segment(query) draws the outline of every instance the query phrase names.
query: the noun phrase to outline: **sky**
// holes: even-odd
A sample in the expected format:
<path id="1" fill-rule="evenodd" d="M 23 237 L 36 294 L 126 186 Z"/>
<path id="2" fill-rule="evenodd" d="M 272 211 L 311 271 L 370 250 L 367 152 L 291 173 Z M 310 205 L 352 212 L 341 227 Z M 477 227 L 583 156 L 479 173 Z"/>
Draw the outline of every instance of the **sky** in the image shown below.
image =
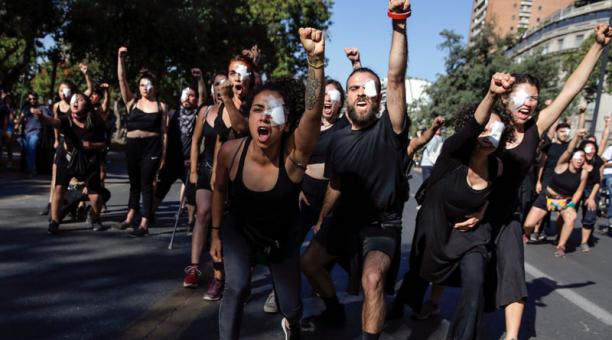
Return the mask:
<path id="1" fill-rule="evenodd" d="M 386 76 L 390 46 L 391 30 L 391 21 L 387 16 L 388 1 L 382 0 L 335 0 L 331 15 L 332 26 L 327 30 L 328 38 L 326 42 L 326 56 L 329 62 L 326 68 L 327 75 L 344 83 L 351 70 L 351 66 L 343 51 L 344 47 L 356 47 L 360 49 L 361 58 L 363 66 L 370 67 L 382 77 Z M 408 20 L 408 30 L 409 62 L 407 72 L 408 76 L 434 81 L 438 74 L 444 73 L 444 59 L 446 52 L 441 50 L 437 47 L 442 41 L 439 33 L 446 28 L 452 30 L 463 36 L 465 43 L 469 29 L 472 0 L 413 0 L 411 3 L 413 15 Z"/>

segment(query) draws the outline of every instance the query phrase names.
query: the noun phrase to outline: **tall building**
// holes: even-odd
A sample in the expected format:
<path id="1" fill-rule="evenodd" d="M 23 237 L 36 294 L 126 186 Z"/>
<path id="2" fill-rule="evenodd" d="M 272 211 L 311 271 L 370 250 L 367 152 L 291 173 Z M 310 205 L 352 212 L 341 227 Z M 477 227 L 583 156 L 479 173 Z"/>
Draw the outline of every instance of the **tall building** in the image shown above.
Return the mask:
<path id="1" fill-rule="evenodd" d="M 573 4 L 575 0 L 473 0 L 472 14 L 471 19 L 469 37 L 470 40 L 479 33 L 480 33 L 486 23 L 492 24 L 497 34 L 503 37 L 508 34 L 521 33 L 526 30 L 539 25 L 547 17 L 561 9 L 569 6 Z"/>

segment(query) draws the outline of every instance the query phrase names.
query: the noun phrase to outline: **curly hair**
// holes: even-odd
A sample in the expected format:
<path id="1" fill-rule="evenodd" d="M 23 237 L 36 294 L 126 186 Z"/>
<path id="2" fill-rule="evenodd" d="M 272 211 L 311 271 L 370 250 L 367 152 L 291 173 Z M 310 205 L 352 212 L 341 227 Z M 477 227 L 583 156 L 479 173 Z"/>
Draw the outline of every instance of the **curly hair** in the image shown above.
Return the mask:
<path id="1" fill-rule="evenodd" d="M 299 80 L 287 77 L 277 78 L 268 81 L 255 92 L 252 98 L 263 91 L 267 90 L 277 92 L 283 99 L 288 110 L 288 122 L 291 133 L 296 128 L 305 109 L 305 86 L 303 82 Z M 252 104 L 252 101 L 249 106 Z"/>
<path id="2" fill-rule="evenodd" d="M 497 108 L 493 108 L 491 113 L 499 117 L 501 121 L 505 126 L 504 130 L 502 134 L 498 148 L 498 150 L 502 149 L 506 143 L 514 141 L 514 135 L 515 129 L 511 117 L 507 115 L 504 111 Z M 474 103 L 463 106 L 459 111 L 454 114 L 454 127 L 455 131 L 458 131 L 465 126 L 468 121 L 473 118 L 475 112 L 479 105 L 479 103 Z"/>

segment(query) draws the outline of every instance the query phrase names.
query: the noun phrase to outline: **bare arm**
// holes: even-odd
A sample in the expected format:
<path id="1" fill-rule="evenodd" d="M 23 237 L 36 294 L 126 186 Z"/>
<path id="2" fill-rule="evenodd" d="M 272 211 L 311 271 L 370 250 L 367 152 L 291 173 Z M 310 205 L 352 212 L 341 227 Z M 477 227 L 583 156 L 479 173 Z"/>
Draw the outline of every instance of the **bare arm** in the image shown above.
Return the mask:
<path id="1" fill-rule="evenodd" d="M 340 198 L 341 194 L 340 187 L 339 183 L 333 177 L 329 182 L 324 198 L 319 218 L 314 228 L 315 233 L 318 232 L 323 222 L 331 213 L 335 207 Z"/>
<path id="2" fill-rule="evenodd" d="M 321 31 L 311 28 L 300 28 L 299 32 L 301 41 L 304 48 L 308 55 L 308 73 L 305 92 L 305 111 L 298 125 L 293 134 L 293 148 L 291 158 L 298 163 L 303 164 L 307 164 L 309 158 L 315 146 L 320 133 L 321 119 L 324 95 L 324 41 L 325 37 Z"/>
<path id="3" fill-rule="evenodd" d="M 558 167 L 569 162 L 572 155 L 575 149 L 579 142 L 586 134 L 586 130 L 584 129 L 580 129 L 580 130 L 576 132 L 576 133 L 568 145 L 567 149 L 566 149 L 560 157 L 556 165 L 556 167 Z"/>
<path id="4" fill-rule="evenodd" d="M 38 119 L 39 119 L 42 124 L 48 125 L 52 127 L 56 130 L 60 128 L 61 124 L 61 120 L 55 117 L 50 117 L 44 114 L 40 108 L 32 108 L 31 111 L 34 116 Z"/>
<path id="5" fill-rule="evenodd" d="M 236 106 L 233 100 L 232 85 L 229 80 L 223 80 L 220 85 L 219 89 L 219 93 L 222 101 L 225 107 L 223 111 L 227 113 L 230 121 L 231 127 L 234 131 L 241 133 L 248 132 L 248 119 L 244 117 Z M 224 112 L 218 112 L 218 115 L 222 115 Z"/>
<path id="6" fill-rule="evenodd" d="M 393 20 L 392 23 L 393 30 L 389 64 L 387 90 L 387 107 L 394 132 L 398 134 L 402 132 L 406 113 L 406 96 L 405 81 L 407 58 L 408 52 L 407 47 L 406 24 L 406 20 Z M 389 1 L 389 10 L 394 11 L 405 12 L 411 3 L 408 0 L 404 1 Z"/>
<path id="7" fill-rule="evenodd" d="M 191 71 L 193 76 L 197 79 L 198 95 L 198 106 L 199 106 L 203 105 L 206 99 L 206 94 L 207 96 L 205 83 L 202 75 L 202 71 L 198 68 L 192 68 Z"/>
<path id="8" fill-rule="evenodd" d="M 126 106 L 131 102 L 134 97 L 132 92 L 130 91 L 125 70 L 125 57 L 127 53 L 127 47 L 120 47 L 118 51 L 118 65 L 117 69 L 120 91 L 121 96 Z"/>
<path id="9" fill-rule="evenodd" d="M 407 153 L 408 157 L 411 157 L 430 141 L 434 136 L 437 131 L 441 128 L 445 121 L 442 116 L 437 116 L 434 120 L 430 128 L 426 130 L 418 137 L 411 140 L 409 144 L 407 149 Z"/>
<path id="10" fill-rule="evenodd" d="M 109 86 L 107 83 L 103 83 L 99 85 L 103 90 L 103 97 L 101 105 L 101 109 L 100 113 L 105 122 L 109 115 L 109 107 L 110 99 L 109 90 Z"/>
<path id="11" fill-rule="evenodd" d="M 204 119 L 205 119 L 207 107 L 203 107 L 198 113 L 195 123 L 190 152 L 190 180 L 193 184 L 197 182 L 197 166 L 199 162 L 200 147 L 203 134 Z"/>
<path id="12" fill-rule="evenodd" d="M 162 152 L 159 169 L 161 169 L 165 166 L 165 162 L 167 153 L 168 135 L 169 114 L 168 109 L 165 103 L 161 103 L 162 113 Z"/>
<path id="13" fill-rule="evenodd" d="M 93 89 L 93 82 L 88 72 L 88 67 L 85 63 L 81 63 L 80 62 L 79 67 L 84 76 L 86 83 L 86 90 L 84 91 L 84 95 L 89 97 L 92 93 Z"/>
<path id="14" fill-rule="evenodd" d="M 612 35 L 612 30 L 608 24 L 599 24 L 596 28 L 596 40 L 580 64 L 567 80 L 560 93 L 555 99 L 552 104 L 541 111 L 537 121 L 538 132 L 541 134 L 552 126 L 553 123 L 558 119 L 561 114 L 585 85 L 591 73 L 598 61 L 604 48 L 609 42 Z"/>
<path id="15" fill-rule="evenodd" d="M 580 184 L 578 188 L 572 197 L 572 202 L 577 206 L 579 203 L 582 196 L 587 183 L 588 173 L 585 168 L 584 170 L 583 168 L 581 175 L 581 180 Z"/>
<path id="16" fill-rule="evenodd" d="M 362 67 L 362 64 L 360 58 L 360 53 L 358 48 L 344 48 L 345 53 L 351 64 L 354 70 Z"/>
<path id="17" fill-rule="evenodd" d="M 604 117 L 604 130 L 603 130 L 598 149 L 598 154 L 600 157 L 603 153 L 605 148 L 606 148 L 609 136 L 610 115 L 608 115 Z"/>

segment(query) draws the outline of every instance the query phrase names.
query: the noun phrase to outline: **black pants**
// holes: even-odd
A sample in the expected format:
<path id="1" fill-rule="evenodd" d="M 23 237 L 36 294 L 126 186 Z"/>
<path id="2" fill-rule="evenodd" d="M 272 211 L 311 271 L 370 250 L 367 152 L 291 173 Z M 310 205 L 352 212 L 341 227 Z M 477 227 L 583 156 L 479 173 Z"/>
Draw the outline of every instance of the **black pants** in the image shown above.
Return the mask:
<path id="1" fill-rule="evenodd" d="M 461 277 L 461 287 L 460 294 L 453 320 L 450 325 L 447 336 L 448 340 L 463 339 L 461 340 L 477 339 L 484 306 L 484 287 L 486 264 L 486 260 L 481 252 L 472 252 L 463 256 L 460 263 Z"/>
<path id="2" fill-rule="evenodd" d="M 494 260 L 496 267 L 497 290 L 495 301 L 498 308 L 504 307 L 510 303 L 522 301 L 526 299 L 528 294 L 525 279 L 524 259 L 523 230 L 520 221 L 515 220 L 502 227 L 499 234 L 496 239 L 495 243 Z"/>
<path id="3" fill-rule="evenodd" d="M 233 339 L 238 339 L 240 335 L 240 327 L 243 314 L 244 303 L 251 280 L 252 246 L 239 230 L 240 226 L 233 222 L 233 217 L 229 214 L 221 230 L 221 238 L 223 246 L 223 259 L 225 267 L 225 285 L 222 302 L 219 311 L 219 336 L 220 340 Z M 271 274 L 277 301 L 280 312 L 296 328 L 302 313 L 302 307 L 300 295 L 300 284 L 299 249 L 296 248 L 292 255 L 277 263 L 268 263 L 268 267 Z"/>
<path id="4" fill-rule="evenodd" d="M 140 197 L 142 192 L 143 204 L 143 208 L 142 217 L 151 218 L 153 213 L 152 209 L 153 203 L 153 184 L 158 171 L 161 154 L 161 138 L 158 136 L 155 137 L 141 138 L 128 138 L 126 154 L 130 188 L 128 208 L 138 210 Z"/>

